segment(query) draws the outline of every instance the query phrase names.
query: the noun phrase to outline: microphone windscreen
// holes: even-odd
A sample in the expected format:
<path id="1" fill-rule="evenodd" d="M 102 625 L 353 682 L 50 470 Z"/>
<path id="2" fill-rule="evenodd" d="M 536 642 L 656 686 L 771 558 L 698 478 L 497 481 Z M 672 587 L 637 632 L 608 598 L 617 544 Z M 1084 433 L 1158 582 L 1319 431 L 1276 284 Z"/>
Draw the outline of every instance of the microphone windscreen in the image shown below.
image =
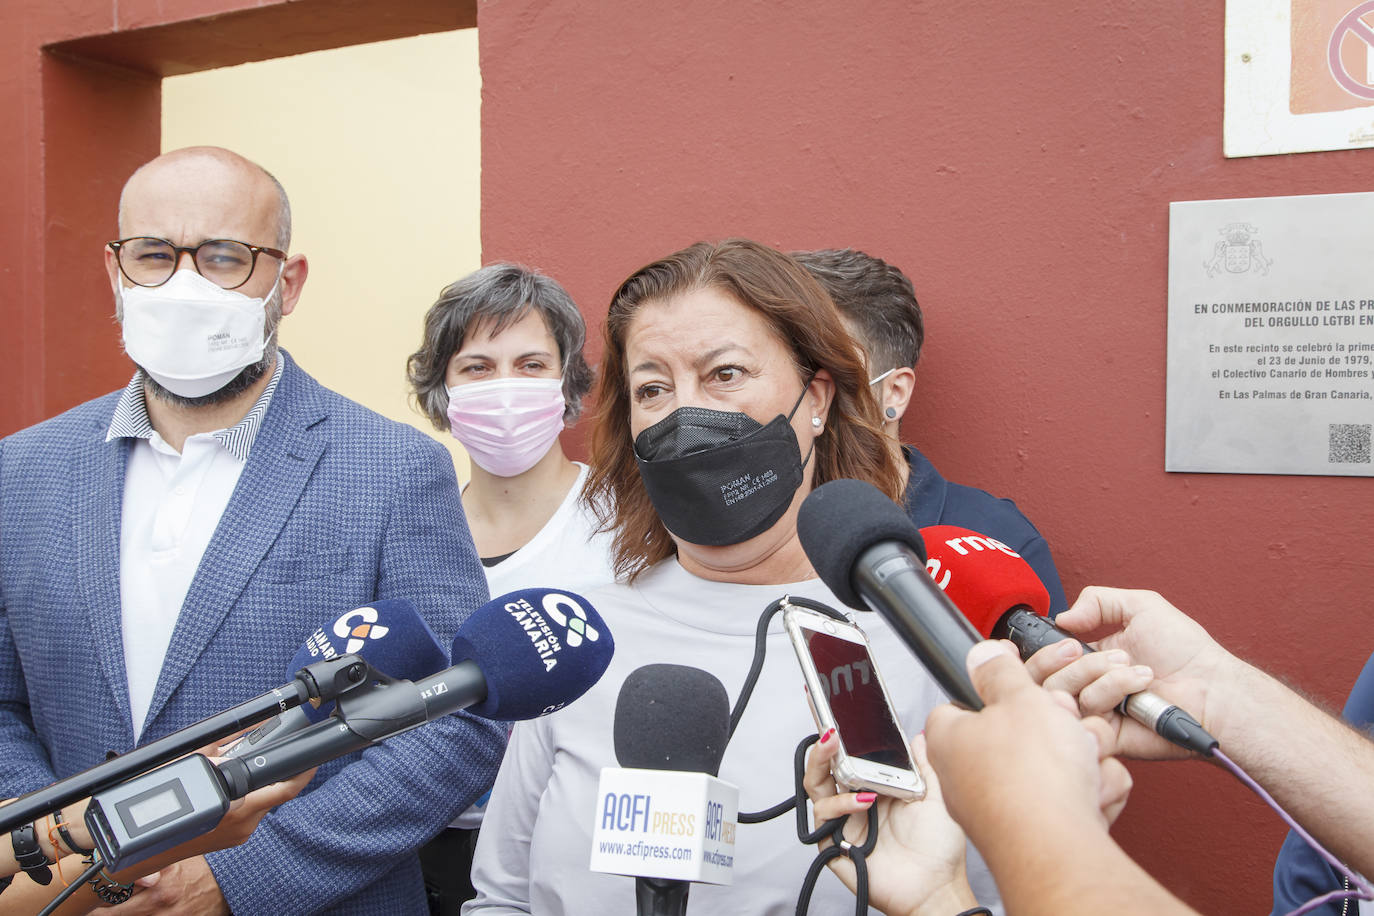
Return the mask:
<path id="1" fill-rule="evenodd" d="M 411 602 L 405 599 L 387 599 L 344 612 L 312 632 L 293 658 L 287 672 L 288 679 L 308 664 L 346 654 L 358 654 L 379 672 L 395 679 L 416 680 L 426 677 L 448 666 L 448 656 L 442 644 Z M 308 702 L 299 707 L 312 722 L 321 720 L 332 712 L 334 704 L 330 702 L 317 707 Z"/>
<path id="2" fill-rule="evenodd" d="M 870 547 L 882 541 L 896 541 L 906 545 L 924 562 L 926 558 L 924 542 L 915 526 L 903 510 L 872 484 L 852 479 L 840 479 L 827 482 L 810 493 L 803 502 L 798 515 L 798 534 L 805 553 L 817 574 L 838 599 L 850 607 L 861 610 L 868 609 L 853 586 L 852 571 L 860 556 Z"/>
<path id="3" fill-rule="evenodd" d="M 486 679 L 487 695 L 482 702 L 468 707 L 468 711 L 487 718 L 506 721 L 530 719 L 552 712 L 581 696 L 597 682 L 611 661 L 615 646 L 608 627 L 596 611 L 584 598 L 568 591 L 531 587 L 494 598 L 478 609 L 460 626 L 452 647 L 452 664 L 473 660 Z"/>
<path id="4" fill-rule="evenodd" d="M 715 676 L 699 668 L 672 664 L 653 664 L 638 668 L 625 679 L 618 697 L 614 721 L 614 750 L 620 767 L 706 773 L 717 777 L 729 734 L 730 710 L 726 689 Z"/>
<path id="5" fill-rule="evenodd" d="M 999 620 L 1010 610 L 1024 606 L 1041 616 L 1047 616 L 1050 603 L 1049 593 L 1030 565 L 1015 551 L 996 539 L 957 526 L 932 526 L 921 529 L 927 550 L 927 569 L 937 584 L 984 637 L 988 637 Z"/>

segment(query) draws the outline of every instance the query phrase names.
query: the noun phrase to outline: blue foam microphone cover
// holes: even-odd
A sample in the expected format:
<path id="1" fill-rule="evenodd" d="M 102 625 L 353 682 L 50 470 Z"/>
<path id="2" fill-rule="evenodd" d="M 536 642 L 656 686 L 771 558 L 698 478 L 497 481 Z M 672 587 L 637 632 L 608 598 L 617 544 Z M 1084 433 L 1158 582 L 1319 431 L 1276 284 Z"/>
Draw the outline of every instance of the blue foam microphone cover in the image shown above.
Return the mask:
<path id="1" fill-rule="evenodd" d="M 392 678 L 415 681 L 448 667 L 448 657 L 444 647 L 411 602 L 405 599 L 386 599 L 341 613 L 311 633 L 291 661 L 286 675 L 293 678 L 295 673 L 309 664 L 345 654 L 358 654 L 376 670 Z M 313 723 L 332 713 L 334 705 L 331 701 L 318 708 L 308 702 L 299 707 Z"/>
<path id="2" fill-rule="evenodd" d="M 613 734 L 615 755 L 621 767 L 696 772 L 717 776 L 729 736 L 730 708 L 727 693 L 722 683 L 712 674 L 696 667 L 661 663 L 643 666 L 631 672 L 622 685 L 616 705 Z"/>
<path id="3" fill-rule="evenodd" d="M 843 604 L 856 609 L 869 610 L 852 582 L 852 573 L 859 558 L 869 548 L 883 541 L 895 541 L 910 547 L 923 564 L 927 558 L 925 544 L 916 526 L 901 508 L 872 484 L 852 479 L 838 479 L 826 483 L 812 491 L 804 500 L 798 515 L 798 534 L 805 553 L 819 577 Z"/>
<path id="4" fill-rule="evenodd" d="M 550 713 L 580 697 L 597 682 L 611 661 L 615 646 L 607 625 L 587 600 L 569 591 L 531 587 L 499 596 L 476 610 L 460 627 L 452 646 L 452 664 L 474 661 L 486 679 L 487 695 L 483 702 L 467 707 L 470 713 L 497 720 L 524 720 Z"/>

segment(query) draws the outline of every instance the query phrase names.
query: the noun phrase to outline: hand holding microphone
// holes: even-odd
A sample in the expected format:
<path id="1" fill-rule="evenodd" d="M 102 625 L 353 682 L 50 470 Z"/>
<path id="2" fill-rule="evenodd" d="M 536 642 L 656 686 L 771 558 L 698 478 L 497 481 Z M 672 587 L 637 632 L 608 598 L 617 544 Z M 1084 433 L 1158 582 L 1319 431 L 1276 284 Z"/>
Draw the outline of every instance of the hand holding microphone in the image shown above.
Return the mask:
<path id="1" fill-rule="evenodd" d="M 297 795 L 315 773 L 312 768 L 284 782 L 263 787 L 234 802 L 215 828 L 121 872 L 110 875 L 110 881 L 133 886 L 145 905 L 149 902 L 148 889 L 160 884 L 160 872 L 177 873 L 176 864 L 202 856 L 207 852 L 238 845 L 246 841 L 266 813 Z M 87 868 L 82 853 L 95 845 L 84 822 L 87 800 L 65 807 L 61 834 L 52 818 L 41 819 L 37 824 L 37 836 L 43 850 L 53 862 L 53 879 L 46 886 L 21 875 L 10 888 L 3 888 L 3 901 L 0 906 L 5 912 L 38 912 L 52 905 L 58 892 L 67 893 L 57 876 L 62 875 L 68 883 Z M 103 902 L 92 889 L 81 885 L 55 913 L 85 912 Z M 9 837 L 0 838 L 0 849 L 0 880 L 12 875 L 19 869 L 8 849 Z M 215 745 L 210 745 L 196 752 L 203 755 L 216 753 Z"/>
<path id="2" fill-rule="evenodd" d="M 1245 682 L 1246 665 L 1214 641 L 1206 630 L 1153 591 L 1087 587 L 1070 609 L 1060 614 L 1054 622 L 1065 631 L 1097 641 L 1100 650 L 1124 651 L 1128 660 L 1148 666 L 1151 691 L 1196 714 L 1202 725 L 1219 731 L 1229 719 L 1217 689 Z M 1113 709 L 1145 676 L 1126 663 L 1110 659 L 1108 651 L 1086 654 L 1077 650 L 1075 641 L 1041 647 L 1026 663 L 1032 675 L 1047 687 L 1064 690 L 1076 696 L 1085 714 L 1103 715 L 1117 730 L 1117 752 L 1137 759 L 1169 759 L 1184 756 L 1178 748 L 1139 723 L 1114 716 Z"/>
<path id="3" fill-rule="evenodd" d="M 921 531 L 928 554 L 928 572 L 983 636 L 1013 641 L 1024 660 L 1037 659 L 1027 667 L 1038 681 L 1076 697 L 1082 714 L 1111 716 L 1109 721 L 1120 729 L 1123 720 L 1111 714 L 1115 708 L 1179 748 L 1208 756 L 1217 743 L 1194 718 L 1175 704 L 1145 689 L 1156 677 L 1149 668 L 1130 665 L 1130 656 L 1117 652 L 1097 652 L 1046 618 L 1050 596 L 1031 568 L 1019 554 L 997 540 L 954 526 L 933 526 Z M 1160 634 L 1167 644 L 1176 634 Z M 1062 670 L 1057 670 L 1076 659 L 1082 659 Z"/>
<path id="4" fill-rule="evenodd" d="M 1008 822 L 1023 819 L 1033 833 L 1035 824 L 1070 823 L 1101 833 L 1120 812 L 1132 782 L 1122 763 L 1110 757 L 1111 735 L 1101 719 L 1081 719 L 1069 700 L 1038 687 L 1006 641 L 985 641 L 974 646 L 966 659 L 971 678 L 987 705 L 976 714 L 945 705 L 933 710 L 925 723 L 931 761 L 944 786 L 946 804 L 980 849 L 989 835 L 1008 831 Z"/>
<path id="5" fill-rule="evenodd" d="M 340 696 L 336 714 L 285 737 L 260 743 L 251 752 L 211 764 L 201 755 L 182 758 L 94 795 L 85 817 L 102 860 L 112 868 L 124 868 L 179 845 L 217 826 L 232 800 L 461 709 L 503 721 L 531 718 L 550 713 L 586 693 L 608 666 L 615 646 L 608 629 L 595 610 L 577 595 L 550 589 L 526 589 L 497 598 L 478 609 L 460 628 L 453 642 L 453 665 L 414 682 L 380 677 L 369 685 Z"/>
<path id="6" fill-rule="evenodd" d="M 296 797 L 315 775 L 316 769 L 310 768 L 279 782 L 266 785 L 230 802 L 228 810 L 212 830 L 188 839 L 184 842 L 138 863 L 120 872 L 111 872 L 112 880 L 127 884 L 140 877 L 157 873 L 179 862 L 202 856 L 210 852 L 240 845 L 247 841 L 263 818 L 274 809 Z M 201 753 L 212 754 L 215 748 L 207 746 Z M 220 758 L 210 756 L 210 763 L 217 763 Z M 83 835 L 87 835 L 83 824 Z"/>
<path id="7" fill-rule="evenodd" d="M 1133 721 L 1117 718 L 1120 729 L 1098 745 L 1147 757 L 1178 756 L 1163 739 L 1223 761 L 1238 777 L 1273 791 L 1272 805 L 1290 808 L 1321 842 L 1359 869 L 1369 871 L 1369 807 L 1347 790 L 1367 777 L 1373 752 L 1365 739 L 1318 712 L 1278 682 L 1226 652 L 1186 616 L 1153 593 L 1089 588 L 1071 610 L 1059 615 L 1064 631 L 1034 612 L 1034 599 L 1013 594 L 980 604 L 965 597 L 966 608 L 996 635 L 1004 631 L 1024 655 L 1043 650 L 1030 669 L 1012 666 L 1029 683 L 1031 669 L 1048 679 L 1076 657 L 1076 667 L 1056 682 L 1087 694 L 1085 705 L 1104 708 L 1121 700 Z M 874 487 L 840 479 L 823 484 L 808 496 L 798 517 L 799 537 L 816 571 L 836 595 L 853 607 L 867 606 L 882 615 L 952 698 L 972 710 L 983 708 L 971 678 L 955 676 L 955 663 L 969 656 L 977 632 L 965 620 L 963 636 L 949 618 L 950 601 L 926 575 L 941 600 L 935 600 L 911 573 L 915 558 L 925 561 L 926 546 L 900 525 L 906 517 Z M 1063 883 L 1062 859 L 1079 833 L 1071 830 L 1063 847 L 1038 836 L 1034 849 L 994 832 L 987 842 L 1003 841 L 1011 851 L 1001 868 L 987 856 L 1008 902 L 1039 903 L 1043 912 L 1064 912 L 1060 905 L 1086 911 L 1159 913 L 1187 910 L 1111 844 L 1101 843 L 1068 856 L 1088 869 L 1082 881 Z M 1130 689 L 1145 684 L 1145 672 L 1123 672 L 1114 658 L 1082 658 L 1070 635 L 1102 639 L 1103 648 L 1128 650 L 1151 669 L 1152 682 L 1165 696 Z M 1170 701 L 1188 704 L 1222 735 L 1226 754 L 1198 722 Z M 948 556 L 936 556 L 931 568 L 946 587 L 954 583 Z M 960 544 L 977 537 L 984 547 L 1020 560 L 1012 551 L 969 532 L 961 532 Z M 940 765 L 931 715 L 928 731 L 937 772 Z M 990 761 L 1014 773 L 1020 760 Z M 959 793 L 944 772 L 948 797 Z M 968 822 L 963 824 L 981 848 L 984 844 Z M 1003 807 L 1001 817 L 1017 814 L 1015 807 Z M 1035 694 L 1051 704 L 1051 690 Z M 1054 848 L 1054 859 L 1037 854 Z M 954 549 L 961 558 L 973 551 Z"/>
<path id="8" fill-rule="evenodd" d="M 949 810 L 989 863 L 1009 912 L 1163 914 L 1192 912 L 1146 875 L 1112 840 L 1106 828 L 1124 805 L 1132 781 L 1123 764 L 1105 753 L 1111 739 L 1100 719 L 1081 720 L 1052 694 L 1036 685 L 1007 642 L 988 641 L 976 645 L 967 656 L 969 674 L 986 705 L 977 713 L 947 705 L 936 707 L 926 721 L 928 752 Z"/>
<path id="9" fill-rule="evenodd" d="M 962 528 L 935 528 L 927 541 L 899 508 L 872 485 L 853 480 L 832 480 L 807 496 L 798 517 L 799 538 L 818 575 L 843 602 L 857 608 L 868 607 L 882 615 L 954 701 L 974 710 L 982 705 L 963 668 L 963 659 L 980 634 L 1010 638 L 1026 658 L 1041 646 L 1068 638 L 1042 615 L 1048 608 L 1048 594 L 1025 560 L 1004 545 Z M 1125 712 L 1181 746 L 1206 755 L 1217 742 L 1181 709 L 1143 690 L 1125 698 Z"/>
<path id="10" fill-rule="evenodd" d="M 969 652 L 966 671 L 985 704 L 978 713 L 943 704 L 931 712 L 924 734 L 911 744 L 927 784 L 927 797 L 913 804 L 879 797 L 879 839 L 868 859 L 870 903 L 893 916 L 945 915 L 975 906 L 964 875 L 964 827 L 987 859 L 1010 909 L 1019 904 L 1034 912 L 1169 912 L 1161 910 L 1084 907 L 1063 891 L 1064 862 L 1080 865 L 1077 855 L 1102 867 L 1096 877 L 1108 884 L 1123 872 L 1141 877 L 1107 835 L 1106 828 L 1123 807 L 1132 782 L 1123 764 L 1104 753 L 1111 740 L 1101 719 L 1079 720 L 1070 698 L 1041 689 L 1033 682 L 1007 642 L 976 643 Z M 819 820 L 867 809 L 852 793 L 838 794 L 827 770 L 828 744 L 820 743 L 812 747 L 805 783 Z M 852 891 L 856 880 L 849 860 L 842 856 L 827 863 Z M 862 839 L 864 819 L 851 819 L 845 834 L 850 843 Z"/>

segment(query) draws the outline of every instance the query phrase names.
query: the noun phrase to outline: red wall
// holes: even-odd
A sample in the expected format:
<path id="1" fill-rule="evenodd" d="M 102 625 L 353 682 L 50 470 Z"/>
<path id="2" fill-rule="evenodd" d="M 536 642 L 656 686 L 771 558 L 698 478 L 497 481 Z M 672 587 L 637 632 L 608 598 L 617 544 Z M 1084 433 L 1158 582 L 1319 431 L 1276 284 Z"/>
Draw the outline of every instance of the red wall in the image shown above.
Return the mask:
<path id="1" fill-rule="evenodd" d="M 742 234 L 785 248 L 857 245 L 910 272 L 928 319 L 928 347 L 903 432 L 952 477 L 1012 497 L 1050 539 L 1070 595 L 1088 583 L 1157 588 L 1190 612 L 1228 646 L 1330 701 L 1342 698 L 1374 644 L 1368 636 L 1374 566 L 1366 553 L 1374 496 L 1369 479 L 1181 474 L 1163 472 L 1168 202 L 1175 200 L 1368 190 L 1374 150 L 1234 160 L 1222 158 L 1223 3 L 938 3 L 866 0 L 778 4 L 717 0 L 671 5 L 615 0 L 577 5 L 503 0 L 479 8 L 483 99 L 483 257 L 527 260 L 561 278 L 598 325 L 613 287 L 634 267 L 699 239 Z M 1133 854 L 1191 904 L 1215 913 L 1267 911 L 1271 862 L 1284 832 L 1247 792 L 1217 769 L 1190 763 L 1133 767 L 1138 787 L 1116 833 Z"/>
<path id="2" fill-rule="evenodd" d="M 1367 479 L 1164 474 L 1163 467 L 1167 203 L 1172 200 L 1367 190 L 1374 150 L 1227 161 L 1221 156 L 1222 3 L 938 4 L 907 0 L 766 4 L 752 0 L 701 0 L 677 6 L 610 0 L 595 4 L 486 0 L 478 10 L 484 86 L 484 256 L 537 263 L 566 283 L 597 326 L 612 287 L 634 267 L 697 239 L 744 234 L 785 248 L 857 245 L 911 272 L 928 316 L 929 347 L 919 374 L 922 395 L 903 430 L 952 477 L 1014 498 L 1052 541 L 1069 592 L 1090 582 L 1159 588 L 1232 647 L 1330 701 L 1342 696 L 1367 654 L 1372 565 L 1364 548 L 1374 504 Z M 129 368 L 118 353 L 98 247 L 112 235 L 118 188 L 131 169 L 158 151 L 158 75 L 472 24 L 473 0 L 186 0 L 7 0 L 0 38 L 0 123 L 6 124 L 6 167 L 0 177 L 0 436 L 123 383 Z M 1116 833 L 1172 889 L 1208 912 L 1260 912 L 1267 907 L 1269 865 L 1283 831 L 1222 773 L 1197 763 L 1134 767 L 1138 787 Z"/>

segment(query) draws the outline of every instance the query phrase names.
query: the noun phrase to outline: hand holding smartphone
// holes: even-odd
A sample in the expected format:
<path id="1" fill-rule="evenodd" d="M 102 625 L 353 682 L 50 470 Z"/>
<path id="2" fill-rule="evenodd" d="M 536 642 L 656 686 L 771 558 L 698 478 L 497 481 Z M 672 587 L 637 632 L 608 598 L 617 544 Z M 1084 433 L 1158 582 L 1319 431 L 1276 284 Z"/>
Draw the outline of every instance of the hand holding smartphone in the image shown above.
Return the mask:
<path id="1" fill-rule="evenodd" d="M 911 756 L 909 746 L 884 683 L 871 654 L 866 636 L 858 626 L 784 601 L 783 622 L 801 666 L 809 703 L 820 734 L 834 727 L 840 747 L 831 767 L 836 782 L 850 790 L 867 790 L 909 800 L 923 798 L 926 786 Z"/>

